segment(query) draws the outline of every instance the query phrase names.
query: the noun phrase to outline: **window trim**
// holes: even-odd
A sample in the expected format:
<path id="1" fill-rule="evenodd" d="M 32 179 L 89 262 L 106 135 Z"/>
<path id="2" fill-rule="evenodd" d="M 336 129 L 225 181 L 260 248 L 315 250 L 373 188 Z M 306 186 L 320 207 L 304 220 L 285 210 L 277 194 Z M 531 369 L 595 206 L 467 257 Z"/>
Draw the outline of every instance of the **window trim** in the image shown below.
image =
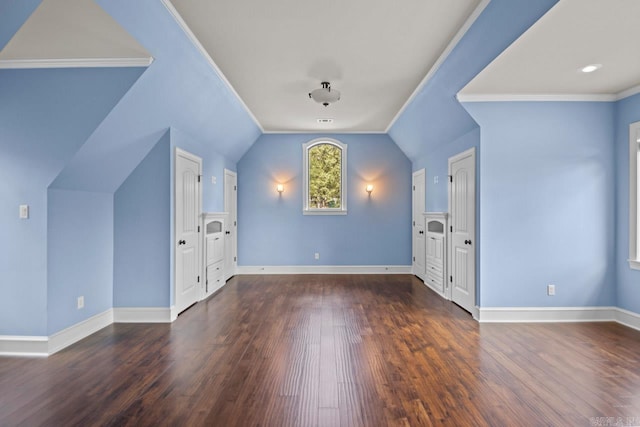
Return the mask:
<path id="1" fill-rule="evenodd" d="M 302 144 L 303 152 L 303 215 L 347 215 L 347 145 L 337 140 L 330 138 L 318 138 Z M 338 147 L 341 151 L 341 208 L 310 208 L 308 203 L 309 201 L 309 150 L 315 146 L 322 144 L 330 144 Z"/>
<path id="2" fill-rule="evenodd" d="M 638 158 L 640 154 L 640 121 L 629 124 L 629 257 L 628 261 L 631 269 L 640 270 L 639 238 L 638 234 L 640 223 L 638 216 Z"/>

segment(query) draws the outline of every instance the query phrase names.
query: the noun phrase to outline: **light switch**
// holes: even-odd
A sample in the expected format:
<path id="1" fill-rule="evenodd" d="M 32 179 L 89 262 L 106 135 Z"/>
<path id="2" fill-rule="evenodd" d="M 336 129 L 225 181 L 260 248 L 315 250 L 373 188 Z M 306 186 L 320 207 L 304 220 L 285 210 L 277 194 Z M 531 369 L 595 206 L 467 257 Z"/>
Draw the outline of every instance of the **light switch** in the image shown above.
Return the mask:
<path id="1" fill-rule="evenodd" d="M 211 179 L 212 184 L 216 184 L 217 180 L 216 176 L 212 176 Z"/>
<path id="2" fill-rule="evenodd" d="M 29 205 L 25 205 L 27 204 L 23 205 L 20 205 L 19 208 L 19 215 L 20 219 L 28 219 L 29 217 Z"/>

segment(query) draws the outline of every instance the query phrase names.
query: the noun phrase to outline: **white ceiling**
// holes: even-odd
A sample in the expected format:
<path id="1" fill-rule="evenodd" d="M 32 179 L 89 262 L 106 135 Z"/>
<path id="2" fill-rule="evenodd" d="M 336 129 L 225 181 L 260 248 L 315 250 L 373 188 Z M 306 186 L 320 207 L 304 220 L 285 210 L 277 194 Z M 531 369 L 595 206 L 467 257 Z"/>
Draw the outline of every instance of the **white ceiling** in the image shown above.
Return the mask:
<path id="1" fill-rule="evenodd" d="M 43 0 L 25 23 L 0 52 L 0 68 L 26 68 L 60 66 L 122 66 L 149 65 L 152 56 L 108 14 L 92 0 Z"/>
<path id="2" fill-rule="evenodd" d="M 430 71 L 436 67 L 475 17 L 487 3 L 480 0 L 405 0 L 400 4 L 386 0 L 326 0 L 318 3 L 305 0 L 172 0 L 168 7 L 173 8 L 178 20 L 196 39 L 228 81 L 265 132 L 304 132 L 321 131 L 344 132 L 386 132 L 390 124 Z M 332 88 L 341 91 L 341 101 L 326 107 L 308 98 L 309 92 L 319 87 L 322 81 L 330 81 Z M 317 124 L 317 118 L 333 118 L 333 124 Z"/>
<path id="3" fill-rule="evenodd" d="M 552 100 L 554 95 L 567 99 L 615 99 L 633 92 L 640 83 L 640 55 L 637 50 L 640 37 L 640 0 L 560 0 L 555 6 L 469 83 L 458 95 L 460 100 L 504 99 L 534 99 L 540 95 Z M 603 65 L 600 70 L 587 74 L 580 72 L 580 68 L 593 63 Z"/>

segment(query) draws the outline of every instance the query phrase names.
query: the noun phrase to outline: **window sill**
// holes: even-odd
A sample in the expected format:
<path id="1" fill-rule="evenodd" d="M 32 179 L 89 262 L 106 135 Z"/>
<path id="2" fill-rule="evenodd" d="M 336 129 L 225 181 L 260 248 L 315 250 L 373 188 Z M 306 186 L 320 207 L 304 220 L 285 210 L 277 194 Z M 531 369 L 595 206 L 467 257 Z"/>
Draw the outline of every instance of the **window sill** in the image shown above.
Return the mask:
<path id="1" fill-rule="evenodd" d="M 303 215 L 317 215 L 321 216 L 332 215 L 347 215 L 347 210 L 337 210 L 323 209 L 321 210 L 303 210 Z"/>
<path id="2" fill-rule="evenodd" d="M 631 269 L 638 270 L 640 270 L 640 260 L 635 260 L 629 259 L 628 261 Z"/>

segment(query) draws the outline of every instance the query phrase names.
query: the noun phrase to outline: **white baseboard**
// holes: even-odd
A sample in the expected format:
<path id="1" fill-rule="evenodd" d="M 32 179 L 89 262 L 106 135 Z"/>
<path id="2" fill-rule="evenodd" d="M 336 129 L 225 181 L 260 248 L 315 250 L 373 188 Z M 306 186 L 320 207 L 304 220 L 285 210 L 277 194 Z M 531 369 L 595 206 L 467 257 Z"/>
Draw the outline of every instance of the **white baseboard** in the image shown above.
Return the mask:
<path id="1" fill-rule="evenodd" d="M 163 307 L 141 308 L 118 308 L 110 309 L 54 334 L 50 336 L 0 336 L 0 356 L 31 357 L 45 357 L 55 353 L 113 323 L 169 323 L 174 321 L 177 317 L 175 306 L 168 308 Z M 479 313 L 473 317 L 482 323 L 525 323 L 548 322 L 586 322 L 613 321 L 640 331 L 640 314 L 616 307 L 493 307 L 491 308 L 479 308 Z M 260 274 L 329 274 L 325 272 L 319 273 L 301 273 L 281 272 L 277 273 L 269 271 Z M 330 274 L 354 274 L 352 273 L 334 273 Z M 375 273 L 358 273 L 362 274 L 377 274 Z"/>
<path id="2" fill-rule="evenodd" d="M 113 323 L 113 309 L 109 309 L 104 312 L 100 313 L 67 328 L 48 337 L 48 355 L 53 354 L 84 338 Z"/>
<path id="3" fill-rule="evenodd" d="M 114 323 L 170 323 L 175 320 L 176 317 L 173 313 L 175 310 L 173 306 L 171 308 L 167 307 L 117 307 L 113 309 L 114 313 Z"/>
<path id="4" fill-rule="evenodd" d="M 267 275 L 272 274 L 412 274 L 412 269 L 411 265 L 398 265 L 390 266 L 380 265 L 358 266 L 327 265 L 325 266 L 238 266 L 236 274 L 263 274 Z"/>
<path id="5" fill-rule="evenodd" d="M 33 357 L 44 357 L 48 356 L 48 336 L 0 336 L 0 356 Z"/>
<path id="6" fill-rule="evenodd" d="M 616 307 L 488 307 L 490 308 L 482 307 L 479 310 L 479 322 L 517 323 L 538 322 L 585 322 L 608 321 L 616 321 Z"/>
<path id="7" fill-rule="evenodd" d="M 616 321 L 621 324 L 640 331 L 640 314 L 635 313 L 621 308 L 616 308 L 615 317 Z"/>

